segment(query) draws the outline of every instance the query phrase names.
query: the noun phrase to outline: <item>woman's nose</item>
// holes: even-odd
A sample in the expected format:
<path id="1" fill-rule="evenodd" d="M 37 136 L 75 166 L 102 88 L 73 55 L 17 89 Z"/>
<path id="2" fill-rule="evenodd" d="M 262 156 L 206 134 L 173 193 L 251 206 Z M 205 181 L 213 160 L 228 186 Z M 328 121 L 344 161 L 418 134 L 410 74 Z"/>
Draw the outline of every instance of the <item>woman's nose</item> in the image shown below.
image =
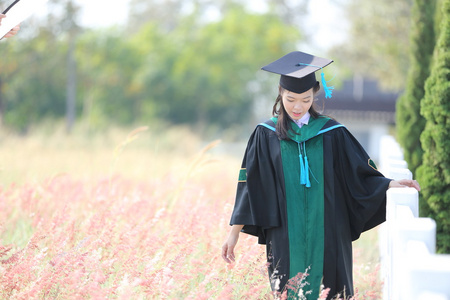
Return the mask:
<path id="1" fill-rule="evenodd" d="M 294 108 L 297 109 L 301 109 L 302 107 L 303 106 L 299 103 L 295 103 Z"/>

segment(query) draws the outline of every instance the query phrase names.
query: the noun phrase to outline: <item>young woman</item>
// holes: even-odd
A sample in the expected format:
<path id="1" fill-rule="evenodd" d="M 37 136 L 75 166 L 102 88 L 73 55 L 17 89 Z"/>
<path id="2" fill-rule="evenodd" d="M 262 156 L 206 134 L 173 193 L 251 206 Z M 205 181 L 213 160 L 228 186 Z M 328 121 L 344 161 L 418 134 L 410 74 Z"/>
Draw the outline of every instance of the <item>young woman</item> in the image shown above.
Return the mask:
<path id="1" fill-rule="evenodd" d="M 240 173 L 235 204 L 230 223 L 232 227 L 228 238 L 222 248 L 222 258 L 229 263 L 235 260 L 234 250 L 241 232 L 257 236 L 260 244 L 266 244 L 270 283 L 273 290 L 281 292 L 287 290 L 287 280 L 305 273 L 308 284 L 302 290 L 307 299 L 318 299 L 321 284 L 330 289 L 329 299 L 339 293 L 348 297 L 353 295 L 352 270 L 352 241 L 358 239 L 361 233 L 376 226 L 385 220 L 386 190 L 393 187 L 413 187 L 419 190 L 418 182 L 411 180 L 396 181 L 383 177 L 362 147 L 346 128 L 331 118 L 319 114 L 314 108 L 313 103 L 320 86 L 315 77 L 315 72 L 333 61 L 298 52 L 293 52 L 266 66 L 262 70 L 280 74 L 279 94 L 273 108 L 274 117 L 256 127 L 248 142 Z M 332 95 L 322 79 L 327 98 Z M 297 295 L 288 291 L 289 297 L 295 299 Z"/>

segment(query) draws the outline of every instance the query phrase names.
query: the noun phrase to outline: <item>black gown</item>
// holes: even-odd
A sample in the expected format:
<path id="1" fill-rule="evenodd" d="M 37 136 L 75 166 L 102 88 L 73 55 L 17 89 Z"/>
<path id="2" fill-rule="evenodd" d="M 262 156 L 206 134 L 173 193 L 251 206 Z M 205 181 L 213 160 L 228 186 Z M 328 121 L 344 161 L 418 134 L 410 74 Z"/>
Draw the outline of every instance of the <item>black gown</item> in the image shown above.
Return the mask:
<path id="1" fill-rule="evenodd" d="M 288 279 L 305 270 L 290 270 L 297 256 L 303 256 L 307 267 L 310 259 L 316 267 L 316 275 L 310 283 L 312 292 L 306 299 L 317 299 L 320 283 L 330 290 L 328 299 L 339 293 L 345 292 L 346 297 L 353 295 L 352 262 L 352 241 L 358 239 L 361 233 L 384 222 L 386 211 L 386 192 L 391 180 L 384 177 L 378 170 L 363 148 L 347 129 L 332 119 L 320 120 L 311 117 L 309 124 L 296 131 L 304 135 L 316 124 L 319 129 L 309 135 L 303 143 L 296 143 L 294 139 L 287 141 L 280 141 L 274 130 L 276 117 L 256 127 L 248 142 L 240 173 L 235 204 L 230 224 L 244 225 L 242 232 L 257 236 L 260 244 L 266 244 L 269 273 L 272 289 L 282 292 L 287 286 Z M 301 193 L 289 201 L 290 190 L 304 189 L 307 194 L 309 188 L 293 182 L 290 178 L 298 178 L 302 175 L 291 176 L 291 161 L 287 162 L 287 151 L 283 150 L 291 144 L 295 147 L 303 145 L 311 153 L 320 153 L 322 161 L 311 160 L 309 164 L 312 171 L 306 172 L 312 175 L 311 187 L 321 182 L 321 197 L 315 197 L 300 201 Z M 291 203 L 303 202 L 307 207 L 300 206 L 301 219 L 311 215 L 307 222 L 312 224 L 300 229 L 309 245 L 304 254 L 300 253 L 302 246 L 292 249 L 292 231 L 293 212 Z M 317 168 L 313 170 L 314 165 L 321 167 L 323 175 Z M 318 203 L 318 209 L 309 209 Z M 316 259 L 308 257 L 316 255 Z M 316 263 L 319 256 L 320 263 Z"/>

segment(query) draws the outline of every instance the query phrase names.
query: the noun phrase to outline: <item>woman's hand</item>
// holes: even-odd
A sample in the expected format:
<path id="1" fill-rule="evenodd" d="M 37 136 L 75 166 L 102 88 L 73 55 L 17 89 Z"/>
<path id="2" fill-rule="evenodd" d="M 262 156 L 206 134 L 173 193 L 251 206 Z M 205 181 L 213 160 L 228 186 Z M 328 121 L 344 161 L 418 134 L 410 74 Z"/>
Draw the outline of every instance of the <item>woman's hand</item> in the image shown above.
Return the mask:
<path id="1" fill-rule="evenodd" d="M 4 37 L 7 38 L 11 37 L 17 34 L 17 33 L 20 29 L 20 24 L 16 26 L 9 31 Z M 7 16 L 3 14 L 0 14 L 0 27 L 1 25 L 1 20 Z"/>
<path id="2" fill-rule="evenodd" d="M 234 249 L 238 241 L 240 232 L 243 227 L 243 225 L 233 225 L 228 238 L 227 240 L 222 247 L 222 257 L 227 263 L 231 263 L 235 261 L 235 258 Z"/>
<path id="3" fill-rule="evenodd" d="M 17 34 L 20 29 L 20 24 L 16 26 L 11 29 L 4 37 L 7 38 L 11 37 Z"/>
<path id="4" fill-rule="evenodd" d="M 410 187 L 414 188 L 418 191 L 420 191 L 420 187 L 419 183 L 415 180 L 403 179 L 399 180 L 392 180 L 389 185 L 389 188 L 397 188 Z"/>

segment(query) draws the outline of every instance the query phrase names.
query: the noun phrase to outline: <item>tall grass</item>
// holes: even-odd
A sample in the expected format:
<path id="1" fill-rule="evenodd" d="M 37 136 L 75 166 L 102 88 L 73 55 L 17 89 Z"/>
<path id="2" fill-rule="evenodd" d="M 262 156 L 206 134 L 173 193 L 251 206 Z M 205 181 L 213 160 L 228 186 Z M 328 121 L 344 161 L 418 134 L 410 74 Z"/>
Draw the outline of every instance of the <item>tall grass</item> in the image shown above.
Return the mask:
<path id="1" fill-rule="evenodd" d="M 220 248 L 228 233 L 228 222 L 232 208 L 240 159 L 211 153 L 217 142 L 202 147 L 200 140 L 185 130 L 177 129 L 162 137 L 142 128 L 130 135 L 122 131 L 110 133 L 108 137 L 91 137 L 90 141 L 76 135 L 68 138 L 61 135 L 46 137 L 35 135 L 31 137 L 0 136 L 0 176 L 2 183 L 0 190 L 0 299 L 271 299 L 265 263 L 264 249 L 254 238 L 242 235 L 237 248 L 238 259 L 234 265 L 225 265 L 220 256 Z M 373 252 L 375 241 L 370 240 L 355 249 L 355 280 L 359 290 L 360 299 L 378 299 L 380 284 L 377 279 L 376 255 L 364 256 Z M 162 141 L 170 136 L 174 141 Z"/>
<path id="2" fill-rule="evenodd" d="M 57 126 L 52 130 L 39 128 L 32 130 L 29 134 L 24 136 L 10 133 L 0 130 L 0 185 L 6 186 L 12 183 L 18 183 L 38 181 L 61 175 L 69 175 L 74 178 L 83 178 L 89 180 L 97 180 L 109 175 L 117 173 L 126 177 L 139 180 L 157 176 L 157 173 L 166 172 L 176 165 L 183 165 L 187 160 L 198 152 L 201 142 L 198 137 L 185 128 L 181 127 L 175 127 L 162 131 L 151 128 L 137 133 L 137 138 L 133 140 L 132 130 L 113 128 L 103 132 L 87 132 L 83 130 L 77 131 L 70 135 L 65 134 L 64 126 Z"/>

